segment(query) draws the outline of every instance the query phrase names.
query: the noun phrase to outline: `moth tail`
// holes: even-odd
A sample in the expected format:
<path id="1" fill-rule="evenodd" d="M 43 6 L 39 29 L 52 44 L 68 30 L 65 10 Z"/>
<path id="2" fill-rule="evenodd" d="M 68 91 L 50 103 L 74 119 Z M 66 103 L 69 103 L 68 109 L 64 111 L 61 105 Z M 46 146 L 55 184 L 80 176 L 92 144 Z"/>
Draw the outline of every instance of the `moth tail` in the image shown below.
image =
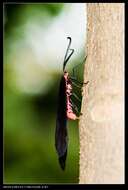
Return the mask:
<path id="1" fill-rule="evenodd" d="M 59 157 L 59 162 L 62 169 L 63 170 L 65 170 L 66 163 L 67 151 L 67 149 L 63 156 Z"/>

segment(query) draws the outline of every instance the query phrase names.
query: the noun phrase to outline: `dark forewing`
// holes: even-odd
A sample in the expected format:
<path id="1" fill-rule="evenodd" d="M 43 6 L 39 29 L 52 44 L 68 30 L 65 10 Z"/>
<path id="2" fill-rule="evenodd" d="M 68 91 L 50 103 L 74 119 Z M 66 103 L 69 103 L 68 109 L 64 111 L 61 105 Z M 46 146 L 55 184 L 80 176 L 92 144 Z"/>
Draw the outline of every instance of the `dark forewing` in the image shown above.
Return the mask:
<path id="1" fill-rule="evenodd" d="M 67 153 L 67 148 L 68 144 L 67 143 L 68 139 L 66 138 L 68 138 L 67 133 L 67 125 L 66 108 L 66 85 L 65 78 L 62 76 L 60 83 L 59 91 L 58 104 L 57 116 L 56 123 L 55 140 L 55 144 L 57 152 L 59 157 L 59 161 L 62 169 L 64 170 L 65 168 L 65 164 Z"/>

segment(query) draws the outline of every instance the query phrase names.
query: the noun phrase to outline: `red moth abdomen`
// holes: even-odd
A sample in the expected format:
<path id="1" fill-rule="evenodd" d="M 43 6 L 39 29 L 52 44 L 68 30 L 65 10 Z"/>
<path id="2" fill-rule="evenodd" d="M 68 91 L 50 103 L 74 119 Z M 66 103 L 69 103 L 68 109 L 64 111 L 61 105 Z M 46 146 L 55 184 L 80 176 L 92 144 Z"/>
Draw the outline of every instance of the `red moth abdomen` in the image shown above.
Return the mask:
<path id="1" fill-rule="evenodd" d="M 66 106 L 67 110 L 65 111 L 67 111 L 66 115 L 67 113 L 67 118 L 73 120 L 79 119 L 78 118 L 75 113 L 74 113 L 72 109 L 72 105 L 70 99 L 71 94 L 72 96 L 72 84 L 69 78 L 69 75 L 65 70 L 64 75 L 66 86 Z"/>

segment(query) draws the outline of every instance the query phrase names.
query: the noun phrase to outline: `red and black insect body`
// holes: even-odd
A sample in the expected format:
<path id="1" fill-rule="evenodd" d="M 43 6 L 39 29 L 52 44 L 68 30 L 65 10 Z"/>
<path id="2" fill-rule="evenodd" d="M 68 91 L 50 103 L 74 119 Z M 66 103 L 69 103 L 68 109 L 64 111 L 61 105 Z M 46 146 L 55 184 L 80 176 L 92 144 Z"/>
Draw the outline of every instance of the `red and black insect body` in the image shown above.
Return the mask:
<path id="1" fill-rule="evenodd" d="M 65 70 L 65 67 L 68 61 L 72 55 L 74 51 L 74 49 L 70 49 L 71 41 L 71 37 L 67 37 L 69 41 L 69 44 L 64 58 L 63 69 L 63 75 L 60 82 L 58 102 L 58 106 L 56 123 L 55 140 L 55 146 L 59 157 L 59 161 L 60 165 L 63 170 L 65 169 L 65 164 L 67 155 L 68 143 L 67 124 L 67 120 L 69 119 L 74 120 L 79 119 L 79 118 L 73 110 L 73 109 L 77 110 L 77 107 L 73 102 L 71 98 L 73 94 L 76 97 L 74 98 L 79 98 L 72 92 L 73 88 L 74 82 L 78 82 L 79 84 L 76 85 L 80 85 L 84 84 L 77 81 L 77 80 L 71 77 L 69 77 L 69 73 Z M 70 54 L 69 52 L 70 50 Z"/>

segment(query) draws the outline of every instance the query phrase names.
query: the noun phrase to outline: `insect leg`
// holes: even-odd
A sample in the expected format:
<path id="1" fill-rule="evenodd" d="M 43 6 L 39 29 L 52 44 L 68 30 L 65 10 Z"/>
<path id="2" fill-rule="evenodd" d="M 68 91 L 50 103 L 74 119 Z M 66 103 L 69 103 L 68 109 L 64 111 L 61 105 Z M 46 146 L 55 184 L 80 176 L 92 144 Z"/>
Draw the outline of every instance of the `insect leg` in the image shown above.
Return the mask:
<path id="1" fill-rule="evenodd" d="M 87 56 L 85 56 L 84 60 L 80 63 L 75 66 L 74 65 L 73 72 L 73 78 L 75 75 L 75 72 L 77 67 L 85 62 L 87 58 Z M 77 77 L 75 77 L 75 78 L 76 78 Z"/>
<path id="2" fill-rule="evenodd" d="M 82 88 L 82 84 L 76 84 L 76 82 L 72 81 L 72 84 L 80 89 Z"/>
<path id="3" fill-rule="evenodd" d="M 82 82 L 80 82 L 76 79 L 72 77 L 70 77 L 71 80 L 81 85 L 85 84 Z"/>
<path id="4" fill-rule="evenodd" d="M 73 96 L 80 102 L 81 102 L 80 98 L 74 93 L 72 93 L 72 97 Z"/>
<path id="5" fill-rule="evenodd" d="M 80 82 L 74 78 L 72 77 L 69 78 L 72 80 L 73 83 L 73 81 L 81 85 L 85 85 L 88 84 L 89 81 L 85 82 L 86 83 Z"/>
<path id="6" fill-rule="evenodd" d="M 75 113 L 80 116 L 81 115 L 83 114 L 81 112 L 79 113 L 77 106 L 76 106 L 74 102 L 73 104 L 73 102 L 70 98 L 72 105 L 73 109 L 77 112 Z"/>
<path id="7" fill-rule="evenodd" d="M 72 106 L 77 113 L 78 113 L 78 109 L 76 105 L 74 103 L 72 99 L 70 99 Z"/>

